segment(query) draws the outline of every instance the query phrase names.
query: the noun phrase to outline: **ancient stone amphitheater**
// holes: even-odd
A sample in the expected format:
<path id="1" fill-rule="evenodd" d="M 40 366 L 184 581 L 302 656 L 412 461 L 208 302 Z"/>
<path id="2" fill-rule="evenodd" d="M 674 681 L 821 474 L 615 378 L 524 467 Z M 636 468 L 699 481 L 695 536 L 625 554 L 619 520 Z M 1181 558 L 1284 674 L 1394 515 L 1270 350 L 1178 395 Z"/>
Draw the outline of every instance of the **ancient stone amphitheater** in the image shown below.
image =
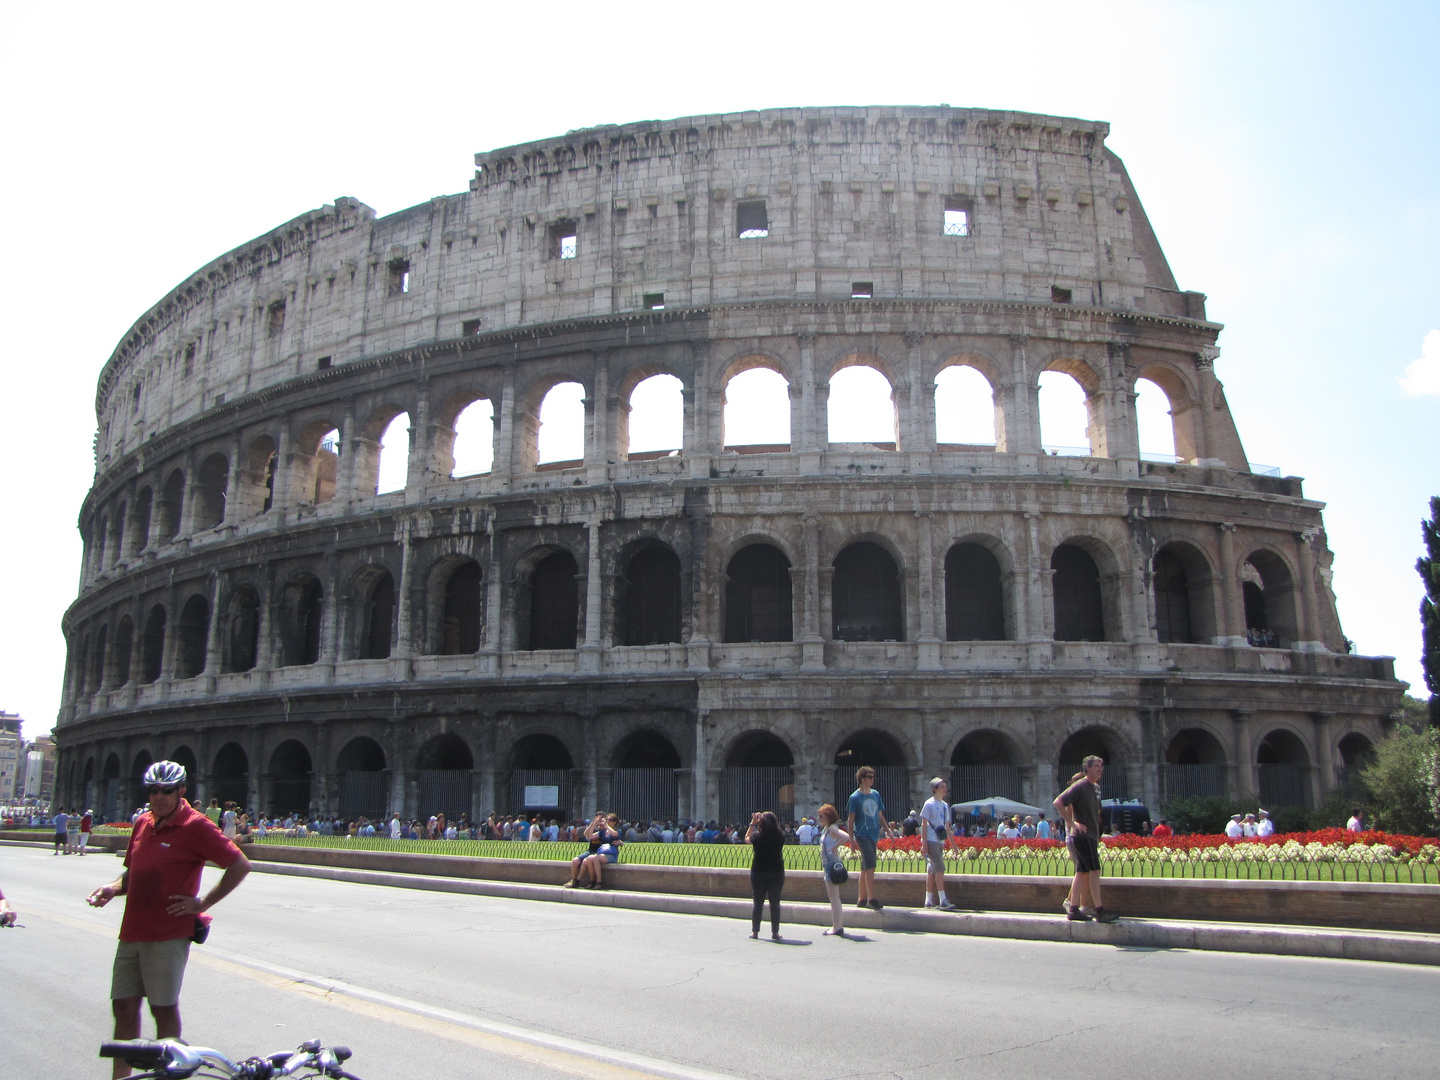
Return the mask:
<path id="1" fill-rule="evenodd" d="M 382 218 L 352 197 L 304 214 L 198 269 L 138 319 L 105 366 L 97 390 L 96 477 L 78 518 L 86 548 L 79 596 L 63 620 L 70 657 L 59 724 L 61 801 L 120 811 L 144 800 L 136 781 L 152 757 L 187 763 L 194 793 L 272 810 L 588 813 L 733 819 L 757 805 L 798 813 L 850 790 L 855 766 L 873 764 L 893 814 L 919 804 L 932 774 L 951 775 L 953 799 L 1003 795 L 1043 802 L 1087 752 L 1108 758 L 1107 794 L 1156 800 L 1211 791 L 1310 805 L 1344 780 L 1389 724 L 1403 690 L 1388 659 L 1351 655 L 1337 617 L 1320 509 L 1296 479 L 1250 467 L 1213 369 L 1218 331 L 1201 294 L 1179 290 L 1103 123 L 946 107 L 776 110 L 604 127 L 478 155 L 469 189 Z M 1050 448 L 1040 435 L 1043 375 L 1073 378 L 1088 410 L 1088 447 Z M 1141 455 L 1135 419 L 1136 381 L 1169 398 L 1174 454 Z M 857 373 L 870 380 L 871 441 L 831 440 L 834 396 Z M 949 393 L 979 379 L 994 431 L 956 435 Z M 767 391 L 781 402 L 774 432 L 748 437 Z M 584 450 L 546 455 L 546 432 L 581 442 Z"/>

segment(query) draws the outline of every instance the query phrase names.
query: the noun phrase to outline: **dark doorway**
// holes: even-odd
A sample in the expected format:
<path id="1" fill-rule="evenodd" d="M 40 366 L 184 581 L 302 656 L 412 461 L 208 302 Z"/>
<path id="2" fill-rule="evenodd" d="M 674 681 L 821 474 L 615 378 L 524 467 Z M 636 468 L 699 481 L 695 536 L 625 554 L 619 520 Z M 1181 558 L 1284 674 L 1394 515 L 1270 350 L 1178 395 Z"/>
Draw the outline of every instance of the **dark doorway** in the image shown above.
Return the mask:
<path id="1" fill-rule="evenodd" d="M 308 816 L 311 804 L 312 761 L 309 751 L 298 740 L 286 740 L 279 745 L 272 755 L 270 763 L 271 778 L 268 809 L 274 814 L 303 814 Z"/>
<path id="2" fill-rule="evenodd" d="M 1054 550 L 1051 561 L 1054 608 L 1054 639 L 1058 641 L 1105 641 L 1105 632 L 1102 597 L 1098 569 L 1092 557 L 1081 548 L 1070 544 L 1062 544 Z"/>
<path id="3" fill-rule="evenodd" d="M 622 582 L 623 596 L 621 600 L 621 644 L 626 645 L 647 645 L 679 642 L 681 638 L 681 567 L 679 557 L 669 547 L 653 544 L 643 548 L 630 559 Z"/>
<path id="4" fill-rule="evenodd" d="M 835 558 L 832 585 L 833 638 L 842 641 L 899 641 L 904 639 L 900 578 L 895 562 L 885 549 L 874 543 L 860 542 L 848 546 Z"/>
<path id="5" fill-rule="evenodd" d="M 364 605 L 363 646 L 362 659 L 384 659 L 390 656 L 392 648 L 392 631 L 395 609 L 395 589 L 393 577 L 388 571 L 382 571 L 375 580 Z"/>
<path id="6" fill-rule="evenodd" d="M 953 751 L 951 761 L 950 802 L 964 802 L 997 796 L 1023 801 L 1023 772 L 1017 762 L 1017 753 L 1011 740 L 996 730 L 973 731 L 962 738 Z"/>
<path id="7" fill-rule="evenodd" d="M 384 752 L 378 743 L 368 737 L 358 737 L 347 743 L 337 759 L 337 771 L 339 775 L 339 814 L 347 819 L 365 816 L 374 819 L 384 816 L 388 801 L 386 763 Z"/>
<path id="8" fill-rule="evenodd" d="M 1006 636 L 1000 564 L 994 554 L 982 545 L 971 543 L 953 545 L 947 554 L 945 562 L 946 638 L 952 641 L 977 640 L 1004 640 Z"/>
<path id="9" fill-rule="evenodd" d="M 573 557 L 568 552 L 556 552 L 541 560 L 535 567 L 530 577 L 529 632 L 529 650 L 575 649 L 578 633 L 578 567 Z"/>
<path id="10" fill-rule="evenodd" d="M 227 802 L 233 802 L 242 810 L 246 808 L 248 803 L 248 758 L 242 747 L 235 743 L 227 743 L 220 748 L 215 757 L 212 773 L 214 781 L 214 797 L 218 798 L 223 806 Z"/>
<path id="11" fill-rule="evenodd" d="M 227 672 L 244 672 L 252 670 L 256 666 L 258 657 L 259 609 L 259 597 L 255 590 L 247 585 L 241 585 L 232 595 L 229 602 L 223 670 Z"/>
<path id="12" fill-rule="evenodd" d="M 448 733 L 433 738 L 426 742 L 417 755 L 419 814 L 422 818 L 444 812 L 448 823 L 472 812 L 472 774 L 474 759 L 470 748 L 458 734 Z"/>
<path id="13" fill-rule="evenodd" d="M 161 677 L 166 623 L 166 612 L 163 606 L 155 605 L 147 616 L 142 644 L 142 682 L 148 684 L 154 683 Z"/>
<path id="14" fill-rule="evenodd" d="M 176 678 L 181 679 L 194 678 L 205 670 L 210 618 L 208 603 L 202 595 L 192 595 L 183 606 L 177 628 L 178 636 L 176 662 Z"/>
<path id="15" fill-rule="evenodd" d="M 511 754 L 509 784 L 509 812 L 531 816 L 538 815 L 568 818 L 574 816 L 575 776 L 572 757 L 564 742 L 554 735 L 537 733 L 522 737 L 515 745 Z"/>
<path id="16" fill-rule="evenodd" d="M 678 794 L 677 771 L 681 766 L 680 756 L 670 740 L 655 731 L 638 731 L 625 738 L 615 750 L 616 765 L 611 774 L 611 809 L 626 821 L 641 823 L 652 821 L 672 821 L 678 818 Z"/>
<path id="17" fill-rule="evenodd" d="M 755 811 L 773 811 L 782 822 L 792 821 L 795 815 L 793 753 L 785 742 L 769 732 L 757 731 L 741 736 L 731 748 L 720 777 L 720 823 L 747 824 Z"/>
<path id="18" fill-rule="evenodd" d="M 753 544 L 742 549 L 731 560 L 728 567 L 725 594 L 725 642 L 741 642 L 793 641 L 791 563 L 779 549 L 767 544 Z"/>
<path id="19" fill-rule="evenodd" d="M 479 652 L 481 637 L 481 598 L 482 574 L 479 565 L 473 560 L 467 560 L 456 568 L 447 581 L 445 589 L 440 655 L 466 655 Z"/>

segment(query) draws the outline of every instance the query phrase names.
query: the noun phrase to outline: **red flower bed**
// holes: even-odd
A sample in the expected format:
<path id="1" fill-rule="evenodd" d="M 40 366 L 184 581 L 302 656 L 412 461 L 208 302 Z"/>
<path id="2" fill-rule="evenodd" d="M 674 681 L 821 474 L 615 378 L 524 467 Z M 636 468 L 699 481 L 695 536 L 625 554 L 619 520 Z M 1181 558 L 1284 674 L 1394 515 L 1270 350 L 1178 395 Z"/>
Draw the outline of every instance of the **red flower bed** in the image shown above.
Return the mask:
<path id="1" fill-rule="evenodd" d="M 1380 832 L 1372 830 L 1356 833 L 1340 828 L 1328 828 L 1316 831 L 1280 834 L 1265 838 L 1232 839 L 1222 834 L 1209 834 L 1163 837 L 1146 837 L 1135 834 L 1123 834 L 1105 839 L 1107 848 L 1120 850 L 1161 849 L 1194 850 L 1240 844 L 1260 844 L 1277 846 L 1293 840 L 1301 844 L 1318 843 L 1325 845 L 1337 844 L 1347 847 L 1357 843 L 1388 845 L 1397 853 L 1417 854 L 1424 845 L 1437 845 L 1437 839 Z M 958 837 L 954 842 L 955 846 L 980 850 L 1029 849 L 1058 847 L 1062 842 L 1054 839 L 1002 839 L 995 837 Z M 922 852 L 922 843 L 919 836 L 881 839 L 878 844 L 879 849 Z"/>

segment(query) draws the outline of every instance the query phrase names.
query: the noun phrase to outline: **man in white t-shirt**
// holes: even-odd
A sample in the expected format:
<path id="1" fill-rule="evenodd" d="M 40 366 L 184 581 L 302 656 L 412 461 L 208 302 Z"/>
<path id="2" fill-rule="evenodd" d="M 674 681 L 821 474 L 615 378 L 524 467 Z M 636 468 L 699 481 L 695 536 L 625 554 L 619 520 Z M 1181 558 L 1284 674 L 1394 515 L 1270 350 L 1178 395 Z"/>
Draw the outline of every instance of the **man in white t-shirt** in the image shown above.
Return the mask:
<path id="1" fill-rule="evenodd" d="M 1245 815 L 1242 823 L 1242 835 L 1246 838 L 1253 838 L 1257 836 L 1256 816 L 1252 813 Z"/>
<path id="2" fill-rule="evenodd" d="M 390 839 L 397 840 L 401 838 L 402 832 L 402 825 L 399 812 L 392 812 L 392 816 L 389 823 L 388 830 Z"/>
<path id="3" fill-rule="evenodd" d="M 815 842 L 816 830 L 808 818 L 804 818 L 796 831 L 796 835 L 797 843 L 801 845 L 810 845 Z"/>
<path id="4" fill-rule="evenodd" d="M 1346 826 L 1347 830 L 1357 833 L 1364 832 L 1366 828 L 1364 821 L 1364 812 L 1362 808 L 1355 806 L 1352 810 L 1352 815 L 1348 821 Z"/>
<path id="5" fill-rule="evenodd" d="M 1259 812 L 1259 819 L 1256 826 L 1256 835 L 1261 838 L 1265 838 L 1274 835 L 1275 831 L 1275 827 L 1267 810 L 1261 809 Z"/>
<path id="6" fill-rule="evenodd" d="M 1225 827 L 1225 835 L 1231 839 L 1238 839 L 1243 837 L 1244 833 L 1242 822 L 1242 815 L 1235 813 Z"/>
<path id="7" fill-rule="evenodd" d="M 951 813 L 947 799 L 948 785 L 944 778 L 936 777 L 930 783 L 932 794 L 920 811 L 921 836 L 927 865 L 925 908 L 953 911 L 958 909 L 946 896 L 944 881 L 945 871 L 943 857 L 944 848 L 950 837 Z"/>

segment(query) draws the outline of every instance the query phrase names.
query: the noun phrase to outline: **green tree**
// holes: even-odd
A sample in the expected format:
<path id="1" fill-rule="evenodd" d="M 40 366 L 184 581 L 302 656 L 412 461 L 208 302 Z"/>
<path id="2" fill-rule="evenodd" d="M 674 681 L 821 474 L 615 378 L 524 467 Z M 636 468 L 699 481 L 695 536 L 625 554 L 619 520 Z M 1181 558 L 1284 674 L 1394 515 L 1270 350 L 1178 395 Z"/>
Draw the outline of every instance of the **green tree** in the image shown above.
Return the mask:
<path id="1" fill-rule="evenodd" d="M 1429 695 L 1429 718 L 1432 726 L 1440 727 L 1440 497 L 1432 497 L 1430 501 L 1430 518 L 1422 521 L 1422 536 L 1426 553 L 1417 560 L 1416 568 L 1424 584 L 1425 594 L 1421 601 L 1420 612 L 1422 627 L 1422 666 Z"/>
<path id="2" fill-rule="evenodd" d="M 1363 782 L 1370 795 L 1369 804 L 1375 816 L 1370 825 L 1383 831 L 1415 835 L 1436 835 L 1440 824 L 1440 730 L 1430 726 L 1418 732 L 1398 725 L 1376 748 L 1375 760 L 1362 771 Z"/>

